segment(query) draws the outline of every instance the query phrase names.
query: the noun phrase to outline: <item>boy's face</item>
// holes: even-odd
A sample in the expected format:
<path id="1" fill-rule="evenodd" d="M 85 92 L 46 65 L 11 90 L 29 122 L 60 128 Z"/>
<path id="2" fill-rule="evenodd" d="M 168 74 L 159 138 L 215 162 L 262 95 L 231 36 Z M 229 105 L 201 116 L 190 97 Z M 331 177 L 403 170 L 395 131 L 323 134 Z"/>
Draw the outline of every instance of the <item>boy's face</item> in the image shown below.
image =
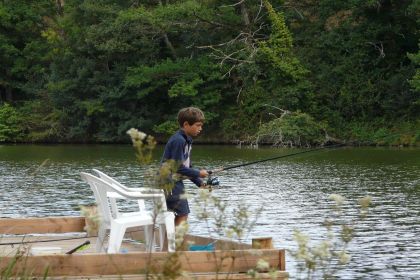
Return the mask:
<path id="1" fill-rule="evenodd" d="M 187 135 L 191 137 L 195 137 L 196 136 L 201 132 L 203 124 L 202 122 L 195 122 L 195 123 L 191 125 L 186 121 L 183 125 L 183 129 L 186 134 Z"/>

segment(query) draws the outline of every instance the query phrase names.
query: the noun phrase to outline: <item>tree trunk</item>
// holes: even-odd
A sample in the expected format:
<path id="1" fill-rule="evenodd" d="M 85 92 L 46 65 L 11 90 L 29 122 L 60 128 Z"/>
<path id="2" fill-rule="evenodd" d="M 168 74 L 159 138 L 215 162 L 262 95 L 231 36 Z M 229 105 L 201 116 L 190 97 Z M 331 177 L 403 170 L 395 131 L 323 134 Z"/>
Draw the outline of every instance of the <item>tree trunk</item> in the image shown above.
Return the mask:
<path id="1" fill-rule="evenodd" d="M 63 12 L 64 0 L 56 0 L 56 4 L 57 10 L 58 15 L 63 16 Z"/>
<path id="2" fill-rule="evenodd" d="M 5 101 L 7 102 L 11 102 L 13 101 L 13 97 L 12 90 L 10 87 L 6 86 L 5 89 Z"/>
<path id="3" fill-rule="evenodd" d="M 244 1 L 242 4 L 241 2 L 240 9 L 241 7 L 241 12 L 244 23 L 247 28 L 249 27 L 250 23 L 249 15 L 246 7 Z"/>
<path id="4" fill-rule="evenodd" d="M 164 40 L 166 45 L 170 51 L 174 59 L 178 58 L 177 57 L 175 49 L 169 39 L 166 32 L 163 33 Z"/>
<path id="5" fill-rule="evenodd" d="M 166 32 L 163 32 L 163 36 L 165 44 L 170 51 L 173 58 L 176 59 L 177 57 L 175 49 L 172 44 Z M 159 0 L 159 3 L 162 7 L 163 5 L 163 4 L 161 0 Z"/>

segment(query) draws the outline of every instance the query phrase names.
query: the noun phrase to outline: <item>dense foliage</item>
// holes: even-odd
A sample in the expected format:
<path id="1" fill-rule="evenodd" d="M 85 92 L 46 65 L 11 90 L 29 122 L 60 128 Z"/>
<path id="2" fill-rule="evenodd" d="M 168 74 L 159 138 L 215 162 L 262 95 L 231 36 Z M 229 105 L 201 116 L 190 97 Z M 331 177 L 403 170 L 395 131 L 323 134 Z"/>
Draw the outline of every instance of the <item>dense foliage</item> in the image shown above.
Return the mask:
<path id="1" fill-rule="evenodd" d="M 80 0 L 55 0 L 22 1 L 2 0 L 0 6 L 0 141 L 45 142 L 117 142 L 126 139 L 125 131 L 132 127 L 156 134 L 162 139 L 176 128 L 175 116 L 179 108 L 192 105 L 200 107 L 206 113 L 207 123 L 203 141 L 251 140 L 268 129 L 305 140 L 305 144 L 321 144 L 320 132 L 342 139 L 350 139 L 360 143 L 413 144 L 420 139 L 420 128 L 419 35 L 420 1 L 360 0 L 345 1 L 211 0 L 146 0 L 142 1 Z M 277 118 L 278 109 L 294 112 L 290 125 Z"/>

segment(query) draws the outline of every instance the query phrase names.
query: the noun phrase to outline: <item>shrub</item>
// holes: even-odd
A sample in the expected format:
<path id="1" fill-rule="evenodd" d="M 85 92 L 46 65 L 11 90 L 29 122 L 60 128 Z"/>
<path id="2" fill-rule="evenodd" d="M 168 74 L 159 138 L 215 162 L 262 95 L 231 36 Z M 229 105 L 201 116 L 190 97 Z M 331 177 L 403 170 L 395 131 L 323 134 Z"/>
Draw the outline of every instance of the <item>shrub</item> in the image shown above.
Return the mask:
<path id="1" fill-rule="evenodd" d="M 269 143 L 278 146 L 309 146 L 322 144 L 326 141 L 325 130 L 325 125 L 315 121 L 310 115 L 298 111 L 294 112 L 284 111 L 281 116 L 269 122 L 262 125 L 255 136 L 257 144 L 260 143 Z"/>

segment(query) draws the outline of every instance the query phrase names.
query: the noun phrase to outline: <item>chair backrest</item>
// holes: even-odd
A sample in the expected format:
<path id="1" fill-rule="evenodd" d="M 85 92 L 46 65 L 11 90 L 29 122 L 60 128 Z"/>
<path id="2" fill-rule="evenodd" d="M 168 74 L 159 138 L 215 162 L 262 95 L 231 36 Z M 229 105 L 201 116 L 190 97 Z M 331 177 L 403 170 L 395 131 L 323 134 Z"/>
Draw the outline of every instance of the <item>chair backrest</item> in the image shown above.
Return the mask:
<path id="1" fill-rule="evenodd" d="M 134 191 L 129 188 L 125 186 L 113 178 L 102 172 L 96 169 L 92 169 L 99 177 L 100 178 L 109 183 L 112 184 L 116 185 L 123 189 L 127 191 Z M 144 200 L 139 200 L 137 201 L 139 208 L 140 211 L 145 211 L 146 209 L 146 208 Z"/>
<path id="2" fill-rule="evenodd" d="M 96 169 L 92 169 L 99 177 L 110 184 L 111 184 L 115 185 L 128 192 L 133 191 L 139 191 L 144 193 L 147 194 L 153 193 L 154 194 L 162 194 L 164 197 L 164 191 L 159 189 L 147 188 L 140 188 L 141 190 L 137 189 L 133 190 L 132 188 L 129 188 L 119 182 L 113 178 L 106 174 Z M 144 200 L 138 200 L 139 207 L 141 211 L 145 211 L 145 207 Z M 162 210 L 165 211 L 167 210 L 166 204 L 166 200 L 163 196 L 162 205 Z"/>
<path id="3" fill-rule="evenodd" d="M 140 192 L 133 192 L 127 191 L 118 185 L 108 182 L 89 173 L 81 172 L 81 176 L 83 180 L 89 184 L 94 194 L 98 204 L 98 206 L 102 215 L 102 219 L 104 223 L 109 224 L 112 219 L 118 217 L 119 215 L 117 211 L 113 206 L 107 194 L 116 193 L 123 197 L 131 199 L 142 200 L 146 199 L 153 200 L 155 203 L 157 199 L 160 204 L 160 211 L 167 211 L 165 197 L 163 192 L 148 194 L 144 194 Z"/>
<path id="4" fill-rule="evenodd" d="M 105 181 L 118 186 L 126 191 L 138 191 L 146 193 L 160 193 L 163 191 L 162 190 L 154 188 L 140 187 L 142 188 L 130 188 L 126 186 L 110 176 L 101 171 L 97 169 L 92 169 L 97 175 L 97 176 Z"/>
<path id="5" fill-rule="evenodd" d="M 98 176 L 100 178 L 109 183 L 114 184 L 118 186 L 127 191 L 131 191 L 130 188 L 127 187 L 122 184 L 113 178 L 102 172 L 96 169 L 92 169 Z"/>
<path id="6" fill-rule="evenodd" d="M 101 218 L 101 222 L 109 227 L 111 221 L 113 217 L 106 193 L 106 182 L 99 178 L 88 173 L 81 172 L 81 176 L 82 180 L 89 184 L 90 187 L 94 194 L 95 199 L 100 212 Z M 105 191 L 103 191 L 104 189 L 105 187 Z"/>

